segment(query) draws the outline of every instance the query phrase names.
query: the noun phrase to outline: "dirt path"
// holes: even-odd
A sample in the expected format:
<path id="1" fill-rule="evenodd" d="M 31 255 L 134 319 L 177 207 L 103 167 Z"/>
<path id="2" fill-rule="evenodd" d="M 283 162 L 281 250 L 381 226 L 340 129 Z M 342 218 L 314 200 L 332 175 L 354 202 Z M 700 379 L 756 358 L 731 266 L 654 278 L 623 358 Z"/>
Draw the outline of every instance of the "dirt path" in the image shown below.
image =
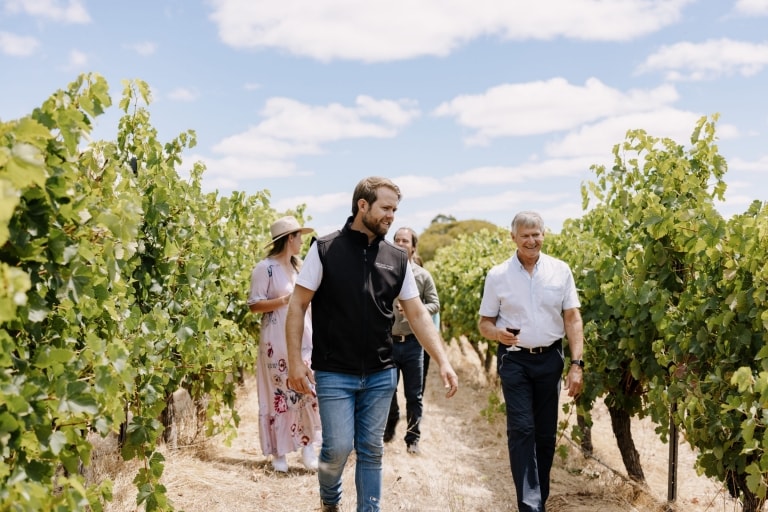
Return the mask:
<path id="1" fill-rule="evenodd" d="M 462 351 L 455 342 L 450 348 L 450 356 L 463 384 L 456 397 L 446 401 L 435 367 L 431 371 L 426 393 L 420 456 L 413 456 L 405 452 L 401 420 L 395 441 L 385 446 L 383 511 L 446 512 L 492 512 L 517 510 L 514 490 L 508 463 L 504 417 L 499 415 L 491 422 L 482 415 L 492 389 L 484 382 L 482 371 L 471 350 Z M 176 509 L 191 512 L 279 512 L 314 511 L 319 509 L 316 474 L 305 471 L 297 453 L 289 455 L 289 474 L 274 474 L 267 458 L 261 454 L 258 438 L 258 404 L 254 379 L 248 379 L 238 397 L 241 422 L 237 439 L 228 448 L 218 439 L 210 440 L 205 447 L 168 452 L 164 481 Z M 623 470 L 606 412 L 598 408 L 595 412 L 594 442 L 597 461 L 583 458 L 573 446 L 567 461 L 556 458 L 552 476 L 552 493 L 547 505 L 548 512 L 619 512 L 664 510 L 667 491 L 667 446 L 658 441 L 651 425 L 639 422 L 632 428 L 649 485 L 646 490 L 639 489 L 609 469 Z M 689 512 L 727 512 L 741 509 L 725 497 L 717 484 L 695 474 L 692 468 L 693 457 L 684 445 L 680 445 L 680 485 L 674 510 Z M 115 480 L 114 501 L 106 511 L 136 511 L 132 470 L 121 467 L 106 471 Z M 342 511 L 355 511 L 354 472 L 351 458 L 344 475 Z"/>

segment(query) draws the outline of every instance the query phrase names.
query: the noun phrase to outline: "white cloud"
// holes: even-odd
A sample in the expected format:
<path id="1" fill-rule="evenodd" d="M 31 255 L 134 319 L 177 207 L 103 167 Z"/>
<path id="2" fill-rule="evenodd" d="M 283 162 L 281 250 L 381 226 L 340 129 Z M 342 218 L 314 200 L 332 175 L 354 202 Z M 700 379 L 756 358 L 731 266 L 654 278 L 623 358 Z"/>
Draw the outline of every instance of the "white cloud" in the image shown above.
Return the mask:
<path id="1" fill-rule="evenodd" d="M 125 45 L 123 46 L 133 51 L 142 56 L 148 56 L 153 54 L 156 52 L 157 46 L 155 43 L 147 41 L 143 42 L 139 42 Z"/>
<path id="2" fill-rule="evenodd" d="M 89 59 L 87 54 L 81 51 L 77 50 L 71 50 L 69 53 L 68 61 L 62 68 L 68 71 L 85 71 L 86 66 L 88 65 Z"/>
<path id="3" fill-rule="evenodd" d="M 71 0 L 64 2 L 53 0 L 5 0 L 5 10 L 13 14 L 22 13 L 35 17 L 48 19 L 54 21 L 69 23 L 77 23 L 82 24 L 91 22 L 90 15 L 81 0 Z"/>
<path id="4" fill-rule="evenodd" d="M 251 160 L 239 157 L 227 156 L 220 158 L 212 158 L 201 155 L 192 155 L 184 159 L 184 162 L 199 162 L 205 165 L 206 169 L 203 175 L 207 190 L 217 189 L 222 190 L 243 190 L 248 182 L 266 178 L 279 178 L 297 176 L 296 166 L 292 161 L 264 158 L 257 160 Z M 187 166 L 182 164 L 181 168 L 186 170 Z M 188 174 L 188 169 L 184 172 Z"/>
<path id="5" fill-rule="evenodd" d="M 285 159 L 302 155 L 317 154 L 322 152 L 318 144 L 291 140 L 285 140 L 270 136 L 262 132 L 257 126 L 242 133 L 225 138 L 213 148 L 215 153 L 232 155 L 238 157 L 254 158 Z"/>
<path id="6" fill-rule="evenodd" d="M 590 166 L 597 162 L 590 158 L 576 158 L 572 159 L 551 159 L 540 161 L 533 160 L 514 166 L 490 166 L 474 168 L 445 178 L 445 182 L 454 190 L 460 189 L 470 186 L 495 186 L 525 183 L 535 180 L 581 176 L 589 171 Z"/>
<path id="7" fill-rule="evenodd" d="M 197 100 L 200 96 L 198 92 L 184 87 L 180 87 L 174 89 L 168 93 L 167 97 L 173 101 L 188 102 L 193 102 Z"/>
<path id="8" fill-rule="evenodd" d="M 472 135 L 465 140 L 469 145 L 486 144 L 493 138 L 542 134 L 573 129 L 583 124 L 607 117 L 656 110 L 677 100 L 678 94 L 674 87 L 667 85 L 648 90 L 635 89 L 624 92 L 607 86 L 595 78 L 589 78 L 583 86 L 573 85 L 561 77 L 544 81 L 502 85 L 491 88 L 483 94 L 460 96 L 437 107 L 433 114 L 440 116 L 455 117 L 459 124 L 472 130 Z"/>
<path id="9" fill-rule="evenodd" d="M 320 144 L 339 140 L 363 138 L 392 138 L 398 133 L 398 129 L 411 122 L 419 114 L 410 101 L 377 100 L 366 96 L 356 98 L 356 106 L 347 107 L 337 103 L 321 106 L 308 105 L 289 98 L 269 98 L 260 114 L 264 119 L 257 125 L 242 133 L 228 137 L 214 147 L 214 152 L 255 157 L 266 155 L 272 158 L 287 158 L 305 154 L 316 154 L 322 152 Z"/>
<path id="10" fill-rule="evenodd" d="M 701 114 L 683 111 L 671 108 L 664 108 L 655 111 L 630 114 L 608 118 L 593 124 L 586 124 L 569 133 L 559 141 L 548 144 L 546 150 L 548 155 L 559 157 L 564 157 L 586 155 L 601 155 L 610 157 L 613 146 L 624 141 L 628 130 L 645 130 L 649 135 L 659 138 L 670 138 L 682 144 L 686 144 Z"/>
<path id="11" fill-rule="evenodd" d="M 407 59 L 428 55 L 445 56 L 460 45 L 477 38 L 495 36 L 503 39 L 526 40 L 547 40 L 562 37 L 584 40 L 625 41 L 654 32 L 679 20 L 683 7 L 694 0 L 542 0 L 535 2 L 501 2 L 497 0 L 425 0 L 418 2 L 406 0 L 371 0 L 364 2 L 349 0 L 319 0 L 311 2 L 300 0 L 214 0 L 211 17 L 218 26 L 219 35 L 226 44 L 241 48 L 277 48 L 319 60 L 348 59 L 371 62 Z"/>
<path id="12" fill-rule="evenodd" d="M 761 172 L 768 175 L 768 155 L 764 155 L 757 160 L 751 161 L 746 160 L 737 157 L 729 160 L 728 165 L 729 170 L 738 170 L 752 172 Z"/>
<path id="13" fill-rule="evenodd" d="M 25 57 L 33 54 L 40 44 L 38 40 L 32 37 L 21 36 L 11 33 L 0 31 L 0 52 L 7 55 L 17 57 Z"/>
<path id="14" fill-rule="evenodd" d="M 528 189 L 522 189 L 518 187 L 513 187 L 498 193 L 483 196 L 479 195 L 475 195 L 459 200 L 456 204 L 452 206 L 450 214 L 480 212 L 510 212 L 512 216 L 516 210 L 525 209 L 525 205 L 534 202 L 542 202 L 551 203 L 561 201 L 569 197 L 568 194 L 558 192 L 554 193 L 541 192 Z"/>
<path id="15" fill-rule="evenodd" d="M 207 186 L 214 183 L 218 189 L 233 189 L 238 183 L 241 189 L 244 182 L 265 178 L 286 178 L 307 174 L 298 169 L 293 159 L 305 155 L 320 154 L 324 152 L 323 145 L 331 142 L 362 138 L 390 138 L 396 136 L 399 130 L 420 115 L 412 101 L 379 100 L 366 96 L 359 96 L 353 106 L 344 106 L 336 103 L 322 106 L 309 105 L 287 98 L 270 98 L 260 113 L 263 121 L 245 131 L 225 138 L 212 148 L 215 154 L 224 155 L 220 158 L 203 158 L 208 170 L 205 175 Z M 323 196 L 320 201 L 312 200 L 313 207 L 321 210 L 328 196 Z"/>
<path id="16" fill-rule="evenodd" d="M 736 74 L 744 76 L 751 76 L 761 71 L 768 63 L 768 43 L 756 43 L 737 41 L 726 38 L 716 40 L 712 39 L 701 43 L 682 42 L 660 48 L 657 52 L 649 56 L 639 68 L 637 72 L 664 71 L 668 80 L 706 80 Z"/>
<path id="17" fill-rule="evenodd" d="M 404 199 L 411 200 L 429 196 L 442 192 L 446 190 L 445 180 L 423 175 L 403 175 L 392 179 L 400 189 Z"/>
<path id="18" fill-rule="evenodd" d="M 403 126 L 419 115 L 418 110 L 411 108 L 411 102 L 397 102 L 389 100 L 375 100 L 366 96 L 359 96 L 356 100 L 356 106 L 348 107 L 335 103 L 323 106 L 314 106 L 303 104 L 289 98 L 273 98 L 268 101 L 261 114 L 266 118 L 259 126 L 263 132 L 279 137 L 288 139 L 314 141 L 329 141 L 350 138 L 361 138 L 365 137 L 382 138 L 395 137 L 398 128 Z"/>
<path id="19" fill-rule="evenodd" d="M 323 194 L 314 196 L 310 195 L 303 195 L 284 198 L 273 202 L 272 205 L 277 211 L 284 211 L 295 208 L 299 205 L 304 204 L 308 205 L 312 211 L 319 213 L 326 213 L 342 208 L 346 209 L 351 213 L 352 191 Z"/>
<path id="20" fill-rule="evenodd" d="M 748 15 L 768 15 L 768 0 L 737 0 L 736 4 L 734 8 L 736 12 Z"/>

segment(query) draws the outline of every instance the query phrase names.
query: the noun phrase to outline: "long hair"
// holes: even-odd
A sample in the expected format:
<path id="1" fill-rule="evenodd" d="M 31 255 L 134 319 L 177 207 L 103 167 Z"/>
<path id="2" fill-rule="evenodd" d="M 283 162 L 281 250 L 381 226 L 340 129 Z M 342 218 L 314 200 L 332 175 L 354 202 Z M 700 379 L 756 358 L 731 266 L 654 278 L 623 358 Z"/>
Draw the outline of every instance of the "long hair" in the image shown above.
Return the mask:
<path id="1" fill-rule="evenodd" d="M 285 249 L 290 237 L 297 236 L 301 231 L 296 231 L 280 238 L 274 242 L 268 252 L 267 257 L 273 257 L 278 255 L 282 253 Z M 298 272 L 301 266 L 301 261 L 296 255 L 291 255 L 290 261 L 293 268 Z"/>
<path id="2" fill-rule="evenodd" d="M 401 198 L 401 192 L 398 186 L 388 178 L 373 176 L 365 178 L 358 183 L 354 190 L 352 201 L 352 217 L 356 216 L 359 210 L 358 205 L 359 199 L 364 199 L 371 205 L 377 200 L 377 189 L 381 187 L 385 187 L 390 189 L 396 193 L 399 202 Z"/>

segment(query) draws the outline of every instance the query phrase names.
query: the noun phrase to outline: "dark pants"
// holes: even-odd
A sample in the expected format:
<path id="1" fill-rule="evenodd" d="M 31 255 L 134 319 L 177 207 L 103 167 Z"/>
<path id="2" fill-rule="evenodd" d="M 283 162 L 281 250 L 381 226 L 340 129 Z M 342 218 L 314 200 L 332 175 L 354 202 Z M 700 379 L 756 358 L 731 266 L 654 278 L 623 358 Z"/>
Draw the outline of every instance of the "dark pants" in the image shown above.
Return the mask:
<path id="1" fill-rule="evenodd" d="M 409 445 L 420 440 L 420 425 L 423 409 L 422 399 L 423 361 L 424 350 L 414 335 L 409 335 L 404 342 L 393 341 L 393 358 L 399 371 L 398 378 L 402 372 L 404 392 L 406 403 L 407 430 L 404 437 L 405 443 Z M 399 405 L 397 399 L 397 391 L 393 395 L 386 426 L 385 433 L 393 434 L 400 415 Z"/>
<path id="2" fill-rule="evenodd" d="M 540 354 L 531 354 L 525 351 L 507 352 L 505 346 L 499 346 L 497 367 L 506 404 L 508 447 L 511 469 L 516 490 L 519 512 L 544 512 L 550 488 L 550 472 L 555 454 L 561 378 L 564 367 L 562 347 Z"/>

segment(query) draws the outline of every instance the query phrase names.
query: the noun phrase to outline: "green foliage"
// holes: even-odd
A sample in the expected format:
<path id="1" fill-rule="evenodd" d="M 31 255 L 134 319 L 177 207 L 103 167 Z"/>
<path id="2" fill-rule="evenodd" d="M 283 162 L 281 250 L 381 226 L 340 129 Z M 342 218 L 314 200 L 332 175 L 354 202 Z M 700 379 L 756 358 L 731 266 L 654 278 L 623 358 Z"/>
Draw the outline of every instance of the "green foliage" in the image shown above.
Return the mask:
<path id="1" fill-rule="evenodd" d="M 82 76 L 25 118 L 0 124 L 0 274 L 5 284 L 0 294 L 0 510 L 101 510 L 101 503 L 112 496 L 109 482 L 88 487 L 79 471 L 90 463 L 92 435 L 115 435 L 121 424 L 127 424 L 122 456 L 145 461 L 135 479 L 139 502 L 147 511 L 172 509 L 160 481 L 164 461 L 157 448 L 165 427 L 159 419 L 173 392 L 184 386 L 198 403 L 207 403 L 208 431 L 233 428 L 239 420 L 233 408 L 239 369 L 252 367 L 256 356 L 254 320 L 244 303 L 247 284 L 274 212 L 268 208 L 268 194 L 220 196 L 201 192 L 202 167 L 196 164 L 186 182 L 176 171 L 185 149 L 195 146 L 195 132 L 186 132 L 163 145 L 148 120 L 149 88 L 144 82 L 126 82 L 120 106 L 122 112 L 116 142 L 95 142 L 80 149 L 96 117 L 112 104 L 104 79 L 96 74 Z"/>
<path id="2" fill-rule="evenodd" d="M 441 304 L 441 320 L 444 336 L 449 339 L 465 335 L 484 363 L 487 371 L 491 360 L 491 349 L 495 348 L 495 343 L 487 343 L 480 335 L 477 327 L 480 302 L 482 298 L 485 276 L 492 266 L 509 258 L 515 248 L 508 231 L 494 227 L 492 231 L 485 229 L 467 234 L 458 235 L 454 242 L 449 246 L 439 249 L 434 260 L 426 264 L 435 281 Z"/>
<path id="3" fill-rule="evenodd" d="M 491 392 L 488 397 L 488 403 L 486 407 L 480 411 L 480 414 L 490 423 L 505 417 L 506 411 L 506 405 L 501 399 L 498 393 Z"/>
<path id="4" fill-rule="evenodd" d="M 590 406 L 601 396 L 609 406 L 623 410 L 629 416 L 651 416 L 662 439 L 666 441 L 670 413 L 685 439 L 697 450 L 700 470 L 726 484 L 733 495 L 741 497 L 747 510 L 756 510 L 765 499 L 768 482 L 766 419 L 768 408 L 768 271 L 768 207 L 757 200 L 745 213 L 725 221 L 715 208 L 715 201 L 724 198 L 726 164 L 715 145 L 715 117 L 698 121 L 687 147 L 668 139 L 657 139 L 640 130 L 629 131 L 626 140 L 613 148 L 614 166 L 593 168 L 596 179 L 583 185 L 584 217 L 566 221 L 560 234 L 545 238 L 545 251 L 570 263 L 579 289 L 585 328 L 585 359 L 589 362 L 584 391 L 577 405 L 588 426 Z M 459 236 L 428 264 L 440 293 L 443 320 L 449 338 L 465 334 L 481 356 L 484 343 L 478 343 L 477 316 L 485 276 L 490 267 L 511 255 L 513 248 L 507 233 L 500 229 Z"/>
<path id="5" fill-rule="evenodd" d="M 768 461 L 765 412 L 768 393 L 765 373 L 768 369 L 768 327 L 768 304 L 766 297 L 768 286 L 768 207 L 756 202 L 743 214 L 728 220 L 725 235 L 711 247 L 708 261 L 684 304 L 689 330 L 688 343 L 678 350 L 687 350 L 691 355 L 689 362 L 677 370 L 669 394 L 680 403 L 676 420 L 684 427 L 686 438 L 700 450 L 699 462 L 704 472 L 725 482 L 746 496 L 747 501 L 765 501 Z"/>
<path id="6" fill-rule="evenodd" d="M 567 224 L 562 234 L 579 241 L 592 255 L 571 255 L 581 293 L 586 336 L 586 358 L 593 362 L 584 399 L 590 401 L 603 394 L 605 401 L 634 415 L 649 415 L 657 422 L 660 435 L 666 440 L 669 410 L 677 410 L 673 419 L 687 441 L 698 450 L 701 471 L 726 483 L 734 496 L 743 495 L 745 503 L 761 502 L 765 497 L 768 460 L 763 454 L 764 429 L 760 427 L 761 412 L 752 417 L 742 412 L 760 410 L 754 396 L 739 393 L 730 380 L 739 368 L 764 367 L 766 329 L 761 317 L 766 316 L 764 263 L 768 254 L 765 239 L 765 213 L 757 203 L 745 214 L 726 222 L 716 211 L 713 201 L 724 196 L 726 164 L 715 146 L 715 120 L 701 119 L 695 128 L 688 149 L 668 139 L 659 140 L 641 131 L 630 131 L 625 142 L 614 147 L 614 168 L 594 168 L 598 180 L 584 187 L 585 208 L 593 198 L 598 204 L 578 221 Z"/>
<path id="7" fill-rule="evenodd" d="M 456 221 L 453 217 L 437 216 L 427 228 L 419 237 L 418 252 L 425 263 L 434 259 L 438 249 L 451 245 L 459 236 L 479 232 L 484 229 L 493 232 L 498 228 L 495 225 L 486 221 L 474 220 Z"/>
<path id="8" fill-rule="evenodd" d="M 0 510 L 100 510 L 111 497 L 111 483 L 87 484 L 80 473 L 91 461 L 92 437 L 114 435 L 125 425 L 122 456 L 143 461 L 136 475 L 137 504 L 150 511 L 174 508 L 161 484 L 164 459 L 157 449 L 165 430 L 161 417 L 174 391 L 185 387 L 197 404 L 206 404 L 207 431 L 233 432 L 239 418 L 233 407 L 238 376 L 255 362 L 258 325 L 244 303 L 252 265 L 262 257 L 270 222 L 280 215 L 269 207 L 268 192 L 224 196 L 201 192 L 202 166 L 195 164 L 186 180 L 177 174 L 183 152 L 196 144 L 192 130 L 161 144 L 148 116 L 149 88 L 144 82 L 125 82 L 117 139 L 83 145 L 96 117 L 112 105 L 106 82 L 99 75 L 83 75 L 22 119 L 0 123 L 0 393 Z M 713 205 L 724 194 L 726 164 L 715 146 L 715 120 L 700 119 L 688 147 L 635 130 L 613 149 L 613 168 L 594 167 L 596 180 L 583 185 L 584 209 L 595 203 L 581 219 L 566 221 L 560 235 L 547 234 L 544 251 L 569 262 L 579 287 L 585 328 L 586 389 L 577 406 L 585 414 L 598 397 L 632 415 L 651 416 L 665 440 L 669 410 L 685 438 L 697 451 L 701 471 L 722 481 L 751 511 L 762 505 L 768 490 L 767 421 L 768 399 L 768 206 L 757 201 L 744 213 L 725 222 Z M 442 216 L 421 236 L 419 250 L 435 280 L 442 306 L 441 316 L 447 338 L 466 336 L 489 370 L 494 343 L 482 340 L 477 330 L 479 306 L 488 269 L 513 255 L 514 247 L 507 230 L 478 221 L 460 221 Z M 482 414 L 490 419 L 504 409 L 496 394 Z M 302 220 L 302 206 L 292 213 Z"/>

